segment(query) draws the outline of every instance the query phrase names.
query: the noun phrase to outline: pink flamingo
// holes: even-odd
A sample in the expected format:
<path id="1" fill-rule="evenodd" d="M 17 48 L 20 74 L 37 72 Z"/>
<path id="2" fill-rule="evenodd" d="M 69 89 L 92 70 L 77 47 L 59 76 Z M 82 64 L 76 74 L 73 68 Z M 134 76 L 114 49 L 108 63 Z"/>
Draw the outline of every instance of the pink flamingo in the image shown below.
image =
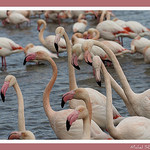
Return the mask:
<path id="1" fill-rule="evenodd" d="M 14 42 L 14 41 L 8 38 L 0 37 L 0 55 L 2 59 L 2 68 L 4 65 L 6 69 L 6 61 L 5 57 L 15 53 L 23 52 L 23 47 L 22 47 Z"/>

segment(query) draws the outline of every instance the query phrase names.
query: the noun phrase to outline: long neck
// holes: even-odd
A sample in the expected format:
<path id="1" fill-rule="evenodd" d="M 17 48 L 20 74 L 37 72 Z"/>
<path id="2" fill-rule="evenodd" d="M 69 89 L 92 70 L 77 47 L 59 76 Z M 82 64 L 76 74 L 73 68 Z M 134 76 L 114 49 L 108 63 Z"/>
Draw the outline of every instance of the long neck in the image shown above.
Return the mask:
<path id="1" fill-rule="evenodd" d="M 102 67 L 104 76 L 106 91 L 106 100 L 107 98 L 106 103 L 106 120 L 107 124 L 105 125 L 107 125 L 107 129 L 110 134 L 113 138 L 118 138 L 118 132 L 115 127 L 113 123 L 113 116 L 112 101 L 112 95 L 111 84 L 109 74 L 107 72 L 106 67 L 105 69 L 104 64 L 102 64 Z"/>
<path id="2" fill-rule="evenodd" d="M 71 63 L 72 56 L 71 51 L 71 44 L 68 36 L 66 32 L 65 31 L 64 36 L 66 42 L 67 48 L 68 60 L 68 64 L 69 78 L 69 89 L 72 90 L 76 89 L 77 87 L 76 79 L 75 75 L 75 71 L 74 68 Z"/>
<path id="3" fill-rule="evenodd" d="M 50 103 L 49 96 L 52 88 L 56 80 L 57 76 L 57 67 L 54 61 L 48 56 L 47 56 L 45 60 L 49 61 L 52 67 L 53 73 L 51 79 L 47 85 L 44 91 L 43 96 L 43 106 L 46 114 L 49 119 L 53 114 L 54 112 L 50 105 Z"/>
<path id="4" fill-rule="evenodd" d="M 106 10 L 103 10 L 100 18 L 99 23 L 100 23 L 104 21 L 104 17 L 106 14 Z"/>
<path id="5" fill-rule="evenodd" d="M 123 90 L 120 86 L 109 73 L 108 73 L 110 77 L 112 87 L 121 98 L 121 100 L 122 98 L 128 110 L 129 114 L 133 116 L 136 115 L 136 114 L 132 108 L 130 103 L 127 98 Z"/>
<path id="6" fill-rule="evenodd" d="M 43 27 L 40 31 L 39 34 L 39 38 L 40 42 L 44 45 L 46 45 L 45 42 L 45 40 L 43 36 L 44 31 L 46 27 L 46 24 L 43 23 Z"/>
<path id="7" fill-rule="evenodd" d="M 92 41 L 94 42 L 94 44 L 100 47 L 108 54 L 111 59 L 111 60 L 113 63 L 115 69 L 119 77 L 120 81 L 122 85 L 123 91 L 124 89 L 125 94 L 128 99 L 128 100 L 133 101 L 134 101 L 134 96 L 135 94 L 132 90 L 126 78 L 125 74 L 124 74 L 122 69 L 116 57 L 112 51 L 102 43 L 98 41 L 94 41 L 96 40 Z"/>
<path id="8" fill-rule="evenodd" d="M 82 139 L 90 139 L 91 135 L 91 128 L 90 130 L 91 126 L 91 125 L 89 116 L 88 116 L 84 118 L 83 119 L 83 134 Z"/>
<path id="9" fill-rule="evenodd" d="M 18 99 L 18 130 L 21 131 L 25 131 L 26 129 L 25 130 L 25 125 L 24 110 L 24 102 L 23 98 L 22 93 L 19 86 L 17 82 L 16 82 L 14 86 L 14 88 L 16 92 Z"/>

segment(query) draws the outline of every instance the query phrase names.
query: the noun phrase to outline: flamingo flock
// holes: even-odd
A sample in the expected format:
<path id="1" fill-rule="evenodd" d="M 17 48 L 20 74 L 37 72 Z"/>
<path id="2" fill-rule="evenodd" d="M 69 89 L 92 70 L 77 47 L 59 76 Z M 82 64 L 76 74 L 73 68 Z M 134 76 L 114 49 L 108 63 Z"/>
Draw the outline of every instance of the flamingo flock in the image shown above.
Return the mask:
<path id="1" fill-rule="evenodd" d="M 9 64 L 6 64 L 6 57 L 11 60 L 12 56 L 9 55 L 23 52 L 24 56 L 22 59 L 23 65 L 27 65 L 33 62 L 37 67 L 41 66 L 39 62 L 48 63 L 51 73 L 48 79 L 41 82 L 45 85 L 45 89 L 39 94 L 43 95 L 42 101 L 46 119 L 57 138 L 63 140 L 77 140 L 81 139 L 86 140 L 142 140 L 146 140 L 150 139 L 150 88 L 140 93 L 133 90 L 128 79 L 123 70 L 118 58 L 124 59 L 124 58 L 129 56 L 133 58 L 136 52 L 143 57 L 143 61 L 145 65 L 150 63 L 150 40 L 146 37 L 150 35 L 150 29 L 147 27 L 136 21 L 129 20 L 127 21 L 116 18 L 115 14 L 109 10 L 81 10 L 77 11 L 63 10 L 43 10 L 39 11 L 21 10 L 4 10 L 0 12 L 0 18 L 2 22 L 2 26 L 7 28 L 11 27 L 21 31 L 24 27 L 29 29 L 32 25 L 32 17 L 37 17 L 35 32 L 37 31 L 37 35 L 39 44 L 31 42 L 27 43 L 25 42 L 30 40 L 24 40 L 24 46 L 17 42 L 12 40 L 11 36 L 7 37 L 0 37 L 0 55 L 2 60 L 1 67 L 3 72 L 7 71 Z M 15 139 L 20 140 L 35 140 L 36 138 L 34 131 L 26 130 L 28 127 L 24 117 L 26 116 L 23 95 L 24 89 L 21 90 L 15 76 L 9 73 L 5 78 L 1 87 L 1 96 L 2 102 L 7 103 L 7 96 L 9 92 L 8 88 L 13 87 L 17 95 L 18 109 L 18 129 L 15 131 L 11 131 L 7 139 L 11 140 Z M 56 62 L 57 60 L 61 61 L 64 56 L 60 56 L 59 53 L 65 53 L 67 56 L 67 66 L 65 66 L 67 77 L 68 75 L 68 91 L 66 91 L 61 95 L 60 100 L 54 100 L 55 95 L 52 100 L 52 95 L 57 93 L 53 93 L 57 80 L 60 66 Z M 76 78 L 76 69 L 79 73 L 83 69 L 80 66 L 84 61 L 88 69 L 92 66 L 91 71 L 93 70 L 93 82 L 96 82 L 99 90 L 94 87 L 79 87 L 78 82 L 78 78 Z M 125 105 L 129 116 L 125 116 L 121 115 L 120 110 L 115 107 L 113 103 L 113 94 L 112 89 L 114 89 L 117 95 L 119 95 L 121 100 Z M 54 34 L 47 33 L 47 29 L 51 28 L 50 21 L 58 25 L 53 32 Z M 63 26 L 63 22 L 67 21 L 71 20 L 72 25 L 70 30 L 72 34 L 68 33 L 67 26 Z M 113 69 L 118 77 L 120 85 L 109 72 L 109 68 Z M 51 103 L 52 101 L 56 102 L 60 101 L 60 110 L 55 110 Z M 93 20 L 95 19 L 97 25 L 89 27 L 88 15 Z M 125 38 L 131 39 L 130 48 L 127 48 L 123 40 Z M 105 94 L 101 93 L 102 83 L 103 82 L 102 78 L 104 78 L 104 82 Z M 63 108 L 68 101 L 69 104 L 68 108 Z M 63 82 L 58 84 L 62 86 Z M 29 88 L 32 88 L 32 83 Z M 29 94 L 32 91 L 28 90 Z"/>

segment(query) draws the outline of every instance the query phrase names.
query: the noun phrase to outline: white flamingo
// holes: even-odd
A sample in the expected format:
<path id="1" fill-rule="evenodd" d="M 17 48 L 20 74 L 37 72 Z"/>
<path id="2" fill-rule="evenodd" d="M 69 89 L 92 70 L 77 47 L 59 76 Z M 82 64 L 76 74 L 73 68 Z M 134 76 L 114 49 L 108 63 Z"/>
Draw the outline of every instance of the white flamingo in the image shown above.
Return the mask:
<path id="1" fill-rule="evenodd" d="M 93 109 L 92 116 L 92 120 L 93 120 L 103 129 L 105 129 L 106 125 L 106 97 L 104 95 L 97 91 L 91 88 L 84 88 L 88 91 L 90 98 L 90 99 L 92 103 L 92 111 Z M 56 33 L 56 37 L 55 42 L 56 42 L 55 46 L 58 43 L 61 36 L 64 36 L 65 42 L 66 40 L 67 47 L 68 61 L 69 79 L 69 86 L 70 90 L 74 90 L 74 89 L 78 88 L 76 82 L 75 74 L 73 66 L 71 64 L 72 59 L 71 54 L 71 44 L 67 34 L 65 31 L 66 30 L 62 27 L 58 27 L 55 32 Z M 81 101 L 71 100 L 73 101 L 69 101 L 69 104 L 70 108 L 75 108 L 79 105 L 86 105 Z M 114 108 L 114 113 L 113 111 L 114 118 L 116 118 L 120 117 L 120 115 L 118 111 L 117 111 L 115 107 Z M 56 47 L 57 49 L 57 46 Z"/>
<path id="2" fill-rule="evenodd" d="M 101 38 L 105 39 L 106 40 L 114 40 L 112 41 L 116 40 L 117 42 L 117 39 L 115 38 L 122 36 L 127 36 L 129 35 L 128 31 L 127 31 L 113 21 L 109 20 L 105 20 L 107 21 L 100 22 L 96 27 L 96 28 L 100 33 Z"/>
<path id="3" fill-rule="evenodd" d="M 7 11 L 7 16 L 9 17 L 6 18 L 6 22 L 8 22 L 8 23 L 16 25 L 18 27 L 20 27 L 20 23 L 21 24 L 25 22 L 29 23 L 30 21 L 30 20 L 20 13 L 18 12 L 13 11 L 15 12 L 13 12 Z"/>
<path id="4" fill-rule="evenodd" d="M 23 47 L 22 47 L 14 42 L 14 41 L 8 38 L 2 37 L 0 37 L 0 55 L 2 59 L 2 68 L 4 65 L 6 69 L 6 58 L 5 57 L 15 53 L 23 52 Z"/>
<path id="5" fill-rule="evenodd" d="M 131 49 L 132 53 L 136 53 L 137 52 L 143 54 L 143 52 L 145 48 L 145 47 L 150 46 L 150 40 L 146 39 L 148 38 L 140 37 L 139 35 L 137 36 L 132 40 L 131 45 Z"/>
<path id="6" fill-rule="evenodd" d="M 46 27 L 46 22 L 44 20 L 40 19 L 37 21 L 38 26 L 37 28 L 39 32 L 39 39 L 40 41 L 43 45 L 44 46 L 51 51 L 51 52 L 56 53 L 56 50 L 54 46 L 55 35 L 51 35 L 47 36 L 44 40 L 43 34 Z M 64 39 L 62 38 L 61 37 L 59 44 L 58 42 L 59 52 L 63 52 L 66 51 L 66 44 Z M 40 29 L 41 25 L 43 25 L 42 29 Z"/>
<path id="7" fill-rule="evenodd" d="M 136 116 L 130 117 L 128 117 L 123 120 L 115 127 L 113 123 L 112 106 L 112 96 L 111 83 L 109 75 L 107 72 L 106 67 L 105 69 L 103 62 L 102 65 L 104 77 L 106 90 L 107 99 L 106 112 L 107 119 L 106 117 L 107 123 L 107 129 L 111 136 L 115 139 L 137 139 L 150 139 L 150 133 L 149 135 L 150 127 L 150 119 L 143 117 Z"/>
<path id="8" fill-rule="evenodd" d="M 5 79 L 5 81 L 1 89 L 1 95 L 3 103 L 5 101 L 5 97 L 7 89 L 12 86 L 13 86 L 14 90 L 15 89 L 18 99 L 18 131 L 23 133 L 27 132 L 30 133 L 30 134 L 27 139 L 35 139 L 35 138 L 34 134 L 30 131 L 26 130 L 25 125 L 24 110 L 24 102 L 23 98 L 22 93 L 16 79 L 13 75 L 7 75 Z M 13 131 L 9 137 L 10 139 L 14 139 L 15 137 L 14 138 L 14 133 Z"/>
<path id="9" fill-rule="evenodd" d="M 85 30 L 87 26 L 87 21 L 88 20 L 82 19 L 86 17 L 82 15 L 84 14 L 80 14 L 78 18 L 78 21 L 77 22 L 73 24 L 73 31 L 74 33 L 78 32 L 83 33 Z"/>

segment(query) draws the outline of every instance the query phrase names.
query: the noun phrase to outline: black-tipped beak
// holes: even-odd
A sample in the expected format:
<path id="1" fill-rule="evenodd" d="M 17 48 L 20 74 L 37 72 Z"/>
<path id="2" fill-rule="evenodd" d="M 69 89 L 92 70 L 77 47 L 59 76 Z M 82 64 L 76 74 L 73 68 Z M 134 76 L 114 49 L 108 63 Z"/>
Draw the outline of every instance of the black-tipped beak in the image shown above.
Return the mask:
<path id="1" fill-rule="evenodd" d="M 66 123 L 66 127 L 67 131 L 69 131 L 71 126 L 69 121 L 67 119 Z"/>
<path id="2" fill-rule="evenodd" d="M 57 52 L 58 52 L 58 44 L 56 43 L 54 43 L 54 46 Z"/>
<path id="3" fill-rule="evenodd" d="M 98 81 L 97 83 L 101 88 L 101 81 Z"/>
<path id="4" fill-rule="evenodd" d="M 23 65 L 25 65 L 27 61 L 26 60 L 26 56 L 23 63 Z"/>
<path id="5" fill-rule="evenodd" d="M 3 102 L 5 102 L 5 97 L 3 93 L 1 91 L 1 97 Z"/>
<path id="6" fill-rule="evenodd" d="M 74 68 L 77 68 L 75 69 L 80 70 L 80 67 L 73 64 Z"/>
<path id="7" fill-rule="evenodd" d="M 91 66 L 92 66 L 92 63 L 88 61 L 87 64 Z"/>
<path id="8" fill-rule="evenodd" d="M 65 103 L 62 97 L 61 105 L 62 109 L 64 107 Z"/>

